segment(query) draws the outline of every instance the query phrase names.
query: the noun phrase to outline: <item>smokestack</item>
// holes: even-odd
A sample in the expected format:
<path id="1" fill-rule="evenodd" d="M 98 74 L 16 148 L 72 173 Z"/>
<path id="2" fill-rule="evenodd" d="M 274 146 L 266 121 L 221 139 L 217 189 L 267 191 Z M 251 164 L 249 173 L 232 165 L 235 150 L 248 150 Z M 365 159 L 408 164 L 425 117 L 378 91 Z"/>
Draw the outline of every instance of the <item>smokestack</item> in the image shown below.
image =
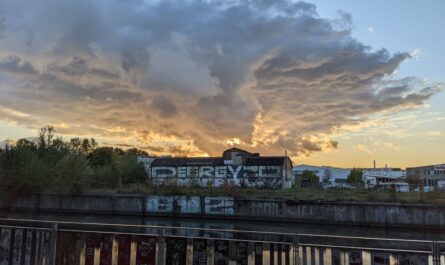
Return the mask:
<path id="1" fill-rule="evenodd" d="M 374 159 L 374 170 L 376 167 L 376 161 Z"/>

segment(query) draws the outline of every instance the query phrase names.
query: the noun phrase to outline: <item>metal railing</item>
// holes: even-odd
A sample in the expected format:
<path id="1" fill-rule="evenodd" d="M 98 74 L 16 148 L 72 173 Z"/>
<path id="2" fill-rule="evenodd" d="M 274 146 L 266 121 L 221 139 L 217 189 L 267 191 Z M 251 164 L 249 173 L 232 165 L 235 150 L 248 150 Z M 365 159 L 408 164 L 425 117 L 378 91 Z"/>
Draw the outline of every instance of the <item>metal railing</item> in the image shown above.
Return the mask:
<path id="1" fill-rule="evenodd" d="M 86 235 L 140 236 L 157 238 L 157 242 L 165 242 L 165 238 L 196 240 L 242 242 L 249 244 L 262 244 L 287 246 L 288 255 L 292 255 L 293 259 L 292 263 L 296 265 L 305 264 L 304 255 L 309 255 L 307 251 L 311 249 L 329 250 L 330 255 L 337 250 L 347 253 L 349 251 L 384 252 L 393 255 L 406 253 L 427 256 L 430 264 L 439 265 L 445 261 L 445 241 L 423 240 L 392 238 L 351 236 L 328 234 L 295 233 L 213 228 L 186 227 L 153 225 L 125 224 L 86 222 L 54 221 L 10 218 L 0 218 L 0 237 L 4 231 L 38 231 L 44 233 L 46 256 L 43 263 L 32 263 L 34 264 L 57 265 L 57 254 L 61 246 L 58 242 L 58 236 L 69 234 L 83 235 L 85 240 Z M 0 265 L 10 265 L 17 264 L 9 259 L 8 263 L 2 263 L 2 252 L 0 251 Z M 158 265 L 165 265 L 165 257 L 158 259 Z M 0 250 L 3 246 L 5 238 L 0 238 Z M 162 249 L 159 253 L 165 254 L 166 250 Z M 15 242 L 5 242 L 12 246 Z M 22 239 L 22 244 L 28 240 Z M 9 258 L 13 256 L 9 251 Z M 268 251 L 273 251 L 271 247 Z M 22 250 L 26 248 L 22 246 Z"/>

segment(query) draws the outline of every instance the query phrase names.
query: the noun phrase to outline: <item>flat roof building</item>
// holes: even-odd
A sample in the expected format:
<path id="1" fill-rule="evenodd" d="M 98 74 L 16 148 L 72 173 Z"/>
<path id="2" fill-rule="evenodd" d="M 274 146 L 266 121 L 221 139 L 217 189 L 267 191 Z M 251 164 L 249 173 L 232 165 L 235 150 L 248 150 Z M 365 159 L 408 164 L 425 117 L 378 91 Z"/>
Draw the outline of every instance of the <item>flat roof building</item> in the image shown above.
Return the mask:
<path id="1" fill-rule="evenodd" d="M 411 167 L 407 168 L 407 178 L 418 178 L 422 181 L 425 186 L 429 186 L 435 188 L 445 188 L 445 164 L 439 164 L 435 165 L 432 165 L 415 167 Z"/>

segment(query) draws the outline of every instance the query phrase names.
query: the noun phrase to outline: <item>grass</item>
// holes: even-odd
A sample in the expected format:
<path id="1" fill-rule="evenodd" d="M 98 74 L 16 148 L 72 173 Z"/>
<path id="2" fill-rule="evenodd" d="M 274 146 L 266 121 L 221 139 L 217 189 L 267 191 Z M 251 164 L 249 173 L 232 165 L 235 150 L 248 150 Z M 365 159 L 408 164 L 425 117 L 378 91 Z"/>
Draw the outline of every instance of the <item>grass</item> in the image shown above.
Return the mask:
<path id="1" fill-rule="evenodd" d="M 162 187 L 155 187 L 151 185 L 144 185 L 140 184 L 127 186 L 119 189 L 98 189 L 90 190 L 86 193 L 114 194 L 118 193 L 125 194 L 141 194 L 164 195 L 210 196 L 228 196 L 249 198 L 262 199 L 280 199 L 300 201 L 316 201 L 339 202 L 388 202 L 411 203 L 428 203 L 445 204 L 445 192 L 397 192 L 389 190 L 344 189 L 299 188 L 286 189 L 282 190 L 267 190 L 251 188 L 228 187 L 216 188 L 211 188 L 189 187 L 174 185 L 170 185 Z"/>

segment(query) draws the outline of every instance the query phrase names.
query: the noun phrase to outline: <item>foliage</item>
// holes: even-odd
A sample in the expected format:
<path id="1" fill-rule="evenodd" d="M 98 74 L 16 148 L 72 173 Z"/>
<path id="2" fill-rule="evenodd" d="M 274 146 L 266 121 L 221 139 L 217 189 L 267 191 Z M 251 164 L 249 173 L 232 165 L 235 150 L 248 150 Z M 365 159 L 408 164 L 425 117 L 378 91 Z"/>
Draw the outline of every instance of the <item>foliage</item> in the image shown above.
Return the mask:
<path id="1" fill-rule="evenodd" d="M 57 191 L 67 193 L 73 192 L 78 193 L 82 192 L 86 189 L 87 185 L 88 178 L 90 174 L 90 170 L 87 159 L 84 156 L 71 154 L 64 157 L 56 164 L 55 169 L 55 179 L 54 183 Z"/>
<path id="2" fill-rule="evenodd" d="M 129 185 L 146 183 L 147 177 L 144 167 L 137 160 L 137 155 L 148 155 L 143 151 L 134 148 L 126 151 L 121 149 L 108 147 L 98 147 L 94 139 L 71 138 L 68 142 L 57 136 L 53 127 L 49 126 L 41 129 L 39 135 L 34 139 L 21 139 L 13 146 L 6 146 L 4 150 L 0 150 L 0 200 L 11 198 L 19 193 L 50 192 L 79 193 L 94 188 L 117 188 L 122 184 Z"/>
<path id="3" fill-rule="evenodd" d="M 359 186 L 364 184 L 363 177 L 363 173 L 361 170 L 354 168 L 353 168 L 348 176 L 346 181 L 347 183 L 355 186 Z"/>
<path id="4" fill-rule="evenodd" d="M 304 187 L 314 187 L 319 186 L 319 181 L 320 183 L 319 177 L 313 172 L 309 170 L 304 170 L 301 177 L 301 186 Z"/>
<path id="5" fill-rule="evenodd" d="M 116 168 L 120 179 L 122 184 L 141 183 L 146 182 L 147 178 L 145 169 L 143 165 L 137 161 L 137 155 L 133 153 L 127 153 L 127 154 L 120 156 L 117 161 L 117 166 Z"/>
<path id="6" fill-rule="evenodd" d="M 419 177 L 415 176 L 408 176 L 407 179 L 407 183 L 411 186 L 409 186 L 411 191 L 412 190 L 419 188 L 420 191 L 423 191 L 423 183 L 421 179 Z"/>

